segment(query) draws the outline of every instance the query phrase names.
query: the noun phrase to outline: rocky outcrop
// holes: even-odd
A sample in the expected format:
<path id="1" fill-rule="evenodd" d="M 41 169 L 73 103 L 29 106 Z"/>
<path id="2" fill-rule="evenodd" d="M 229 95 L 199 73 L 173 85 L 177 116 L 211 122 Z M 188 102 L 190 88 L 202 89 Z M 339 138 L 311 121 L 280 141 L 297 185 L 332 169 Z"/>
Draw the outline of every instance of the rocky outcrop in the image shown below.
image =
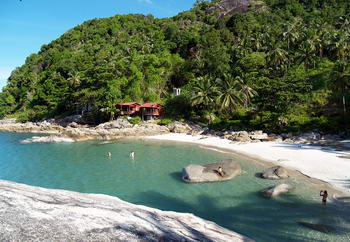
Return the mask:
<path id="1" fill-rule="evenodd" d="M 251 8 L 249 7 L 260 8 L 266 8 L 265 4 L 263 4 L 263 1 L 247 0 L 222 0 L 217 3 L 213 6 L 208 9 L 207 13 L 209 14 L 213 13 L 217 13 L 219 18 L 221 18 L 230 15 L 240 13 L 246 13 Z"/>
<path id="2" fill-rule="evenodd" d="M 226 139 L 232 140 L 233 142 L 237 142 L 241 143 L 267 141 L 269 140 L 269 138 L 268 134 L 263 132 L 264 131 L 258 130 L 260 131 L 253 131 L 249 132 L 245 131 L 226 131 L 221 134 L 222 137 Z"/>
<path id="3" fill-rule="evenodd" d="M 173 122 L 167 125 L 167 129 L 168 128 L 170 132 L 177 133 L 187 133 L 191 131 L 192 130 L 190 126 L 188 124 L 176 121 Z"/>
<path id="4" fill-rule="evenodd" d="M 232 179 L 237 176 L 241 174 L 241 169 L 240 165 L 232 160 L 225 160 L 223 161 L 209 164 L 201 165 L 196 165 L 192 164 L 183 169 L 182 173 L 182 177 L 184 181 L 192 183 L 197 182 L 206 182 L 223 181 Z M 221 167 L 225 175 L 221 176 L 218 172 L 219 167 Z"/>
<path id="5" fill-rule="evenodd" d="M 97 126 L 97 128 L 110 129 L 118 129 L 131 128 L 133 126 L 128 120 L 124 119 L 117 119 L 117 120 L 101 124 Z"/>
<path id="6" fill-rule="evenodd" d="M 276 166 L 269 168 L 262 172 L 261 175 L 262 178 L 267 179 L 275 180 L 284 179 L 289 177 L 288 172 L 286 169 L 280 166 Z"/>
<path id="7" fill-rule="evenodd" d="M 281 184 L 262 190 L 261 192 L 264 197 L 271 198 L 276 197 L 280 195 L 286 194 L 290 191 L 294 189 L 294 187 L 290 185 L 286 184 Z"/>
<path id="8" fill-rule="evenodd" d="M 8 123 L 0 124 L 0 131 L 31 133 L 38 133 L 51 134 L 51 136 L 43 137 L 34 137 L 23 142 L 25 143 L 34 142 L 51 142 L 64 141 L 71 139 L 74 141 L 101 140 L 111 140 L 126 137 L 148 136 L 169 133 L 170 131 L 167 127 L 151 123 L 143 123 L 139 125 L 132 125 L 126 119 L 123 119 L 101 124 L 95 127 L 79 124 L 74 122 L 70 123 L 65 127 L 58 125 L 58 124 L 45 121 L 36 123 L 29 122 L 25 123 Z"/>
<path id="9" fill-rule="evenodd" d="M 248 238 L 228 230 L 213 223 L 190 214 L 167 212 L 142 206 L 137 206 L 107 195 L 85 194 L 61 190 L 53 190 L 29 186 L 6 181 L 0 181 L 0 237 L 2 241 L 224 241 L 252 241 Z"/>

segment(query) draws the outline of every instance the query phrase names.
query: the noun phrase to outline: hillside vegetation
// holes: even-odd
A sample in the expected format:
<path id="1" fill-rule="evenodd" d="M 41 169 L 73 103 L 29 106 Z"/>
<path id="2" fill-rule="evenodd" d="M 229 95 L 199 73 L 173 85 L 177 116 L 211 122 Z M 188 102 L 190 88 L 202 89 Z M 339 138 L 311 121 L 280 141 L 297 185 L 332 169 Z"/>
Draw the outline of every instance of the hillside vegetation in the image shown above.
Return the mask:
<path id="1" fill-rule="evenodd" d="M 317 128 L 329 132 L 345 131 L 349 129 L 348 107 L 350 78 L 350 2 L 346 0 L 276 0 L 252 1 L 241 11 L 221 10 L 218 4 L 250 1 L 227 0 L 223 1 L 197 1 L 193 8 L 172 18 L 157 19 L 150 15 L 119 15 L 108 18 L 90 20 L 70 30 L 54 41 L 42 47 L 39 53 L 29 56 L 24 65 L 14 70 L 0 96 L 0 117 L 15 116 L 21 121 L 38 120 L 74 113 L 86 104 L 92 104 L 93 110 L 89 118 L 97 122 L 113 118 L 116 112 L 115 104 L 123 101 L 158 102 L 165 104 L 167 116 L 174 119 L 188 119 L 209 124 L 214 128 L 254 129 L 259 128 L 276 132 L 287 131 L 303 131 Z M 171 90 L 175 87 L 182 89 L 182 95 L 174 97 Z"/>

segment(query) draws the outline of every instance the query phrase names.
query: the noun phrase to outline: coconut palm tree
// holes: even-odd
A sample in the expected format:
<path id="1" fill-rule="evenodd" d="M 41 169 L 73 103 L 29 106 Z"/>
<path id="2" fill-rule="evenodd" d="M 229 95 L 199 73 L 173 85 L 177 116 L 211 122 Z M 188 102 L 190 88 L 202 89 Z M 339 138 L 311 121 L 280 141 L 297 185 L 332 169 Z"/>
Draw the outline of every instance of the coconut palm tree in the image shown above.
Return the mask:
<path id="1" fill-rule="evenodd" d="M 289 51 L 291 44 L 294 44 L 301 36 L 300 32 L 299 32 L 303 27 L 301 23 L 302 20 L 299 18 L 295 18 L 292 22 L 286 25 L 284 30 L 282 34 L 284 40 L 287 41 L 287 48 Z"/>
<path id="2" fill-rule="evenodd" d="M 257 95 L 257 93 L 252 87 L 248 85 L 247 80 L 243 74 L 243 77 L 237 76 L 236 79 L 238 81 L 239 85 L 238 90 L 239 88 L 239 92 L 242 94 L 242 98 L 244 106 L 247 107 L 247 105 L 251 103 L 253 97 Z"/>
<path id="3" fill-rule="evenodd" d="M 277 70 L 285 69 L 287 67 L 288 61 L 288 53 L 284 49 L 277 47 L 273 49 L 268 53 L 267 58 L 268 63 L 272 66 Z"/>
<path id="4" fill-rule="evenodd" d="M 220 110 L 224 111 L 223 110 L 231 112 L 238 106 L 242 104 L 243 104 L 243 96 L 241 92 L 240 91 L 240 83 L 238 79 L 236 79 L 230 75 L 226 73 L 222 79 L 217 79 L 216 82 L 218 85 L 220 92 L 220 93 L 217 98 L 216 102 Z"/>
<path id="5" fill-rule="evenodd" d="M 200 77 L 196 79 L 195 83 L 192 90 L 193 94 L 191 101 L 192 105 L 197 106 L 202 106 L 202 107 L 210 112 L 209 119 L 209 123 L 213 122 L 212 121 L 211 114 L 212 114 L 215 107 L 216 102 L 216 98 L 218 94 L 218 90 L 215 84 L 209 76 L 203 76 L 205 77 Z"/>
<path id="6" fill-rule="evenodd" d="M 256 91 L 247 84 L 244 77 L 238 76 L 234 77 L 229 74 L 225 74 L 222 79 L 217 79 L 218 86 L 220 91 L 220 95 L 218 96 L 217 101 L 218 107 L 222 110 L 226 110 L 231 112 L 239 106 L 243 105 L 246 107 L 250 103 L 253 96 L 257 95 Z"/>
<path id="7" fill-rule="evenodd" d="M 332 83 L 332 87 L 331 87 L 334 91 L 339 92 L 342 96 L 342 102 L 344 115 L 346 115 L 347 110 L 346 107 L 346 93 L 350 86 L 350 65 L 348 62 L 340 61 L 335 65 L 331 74 Z"/>

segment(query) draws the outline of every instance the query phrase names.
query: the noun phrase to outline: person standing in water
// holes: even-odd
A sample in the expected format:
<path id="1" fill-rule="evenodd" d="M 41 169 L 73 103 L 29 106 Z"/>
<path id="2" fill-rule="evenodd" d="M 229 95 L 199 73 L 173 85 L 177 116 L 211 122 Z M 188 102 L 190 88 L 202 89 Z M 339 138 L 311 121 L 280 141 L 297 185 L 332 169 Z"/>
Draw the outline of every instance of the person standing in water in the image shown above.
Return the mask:
<path id="1" fill-rule="evenodd" d="M 131 159 L 134 159 L 135 155 L 135 152 L 133 150 L 132 153 L 131 151 L 129 155 Z"/>
<path id="2" fill-rule="evenodd" d="M 113 156 L 112 155 L 111 152 L 108 152 L 107 154 L 107 158 L 108 156 L 109 158 Z"/>
<path id="3" fill-rule="evenodd" d="M 322 199 L 322 203 L 323 207 L 326 207 L 327 205 L 327 199 L 328 195 L 327 190 L 321 190 L 320 192 L 320 196 L 324 197 Z"/>

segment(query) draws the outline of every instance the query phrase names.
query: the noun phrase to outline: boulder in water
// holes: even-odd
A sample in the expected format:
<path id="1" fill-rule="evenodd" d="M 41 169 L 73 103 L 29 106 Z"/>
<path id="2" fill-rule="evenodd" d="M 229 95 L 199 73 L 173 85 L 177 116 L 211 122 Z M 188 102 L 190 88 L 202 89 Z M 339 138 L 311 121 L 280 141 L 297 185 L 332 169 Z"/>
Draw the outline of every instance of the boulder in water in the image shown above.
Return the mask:
<path id="1" fill-rule="evenodd" d="M 308 228 L 312 228 L 311 229 L 325 233 L 328 233 L 334 231 L 335 229 L 334 227 L 327 225 L 320 224 L 316 224 L 305 222 L 298 222 L 298 224 Z"/>
<path id="2" fill-rule="evenodd" d="M 283 194 L 287 194 L 290 191 L 294 189 L 294 187 L 290 185 L 286 184 L 281 184 L 262 190 L 261 192 L 264 197 L 271 198 L 276 197 Z"/>
<path id="3" fill-rule="evenodd" d="M 262 178 L 267 179 L 275 180 L 284 179 L 289 177 L 288 173 L 286 169 L 280 166 L 276 166 L 269 168 L 262 172 L 261 175 Z"/>
<path id="4" fill-rule="evenodd" d="M 206 182 L 223 181 L 232 179 L 237 176 L 241 174 L 241 169 L 240 165 L 232 160 L 224 160 L 224 161 L 208 164 L 200 165 L 196 165 L 192 164 L 183 169 L 182 173 L 182 177 L 184 181 L 192 183 L 197 182 Z M 224 173 L 222 177 L 218 171 L 219 167 L 221 167 Z"/>

